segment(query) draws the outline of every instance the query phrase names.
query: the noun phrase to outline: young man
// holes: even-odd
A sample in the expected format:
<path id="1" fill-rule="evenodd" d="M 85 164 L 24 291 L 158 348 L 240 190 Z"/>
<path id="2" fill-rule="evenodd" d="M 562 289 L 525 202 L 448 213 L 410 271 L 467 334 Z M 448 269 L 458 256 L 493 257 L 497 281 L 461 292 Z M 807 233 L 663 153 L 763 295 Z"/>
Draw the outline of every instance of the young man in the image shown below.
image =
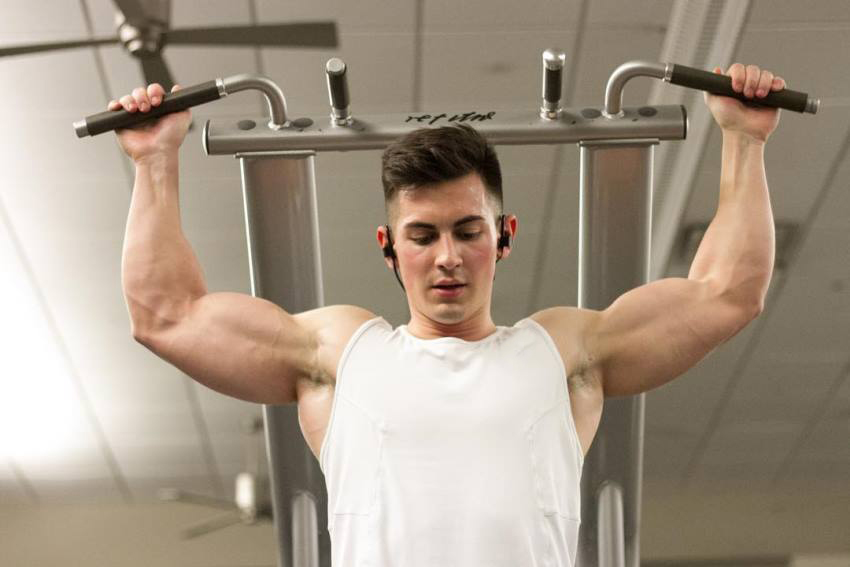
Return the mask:
<path id="1" fill-rule="evenodd" d="M 706 96 L 707 103 L 723 132 L 723 155 L 718 210 L 700 246 L 687 279 L 663 279 L 630 291 L 601 312 L 559 306 L 535 313 L 511 327 L 495 327 L 490 312 L 495 262 L 511 255 L 510 240 L 517 235 L 517 218 L 502 212 L 500 171 L 493 149 L 471 129 L 453 128 L 413 132 L 387 149 L 382 163 L 388 222 L 376 232 L 388 269 L 397 270 L 410 308 L 410 323 L 396 329 L 363 308 L 336 305 L 293 315 L 267 301 L 236 293 L 208 293 L 196 258 L 181 231 L 177 195 L 177 151 L 187 131 L 189 112 L 168 116 L 149 126 L 119 132 L 120 144 L 136 164 L 136 180 L 127 226 L 123 262 L 123 284 L 135 339 L 200 382 L 227 395 L 265 404 L 297 403 L 303 435 L 326 473 L 334 565 L 573 565 L 576 551 L 581 463 L 598 426 L 605 397 L 640 393 L 661 385 L 681 374 L 760 314 L 772 271 L 774 242 L 773 223 L 764 170 L 763 145 L 779 121 L 777 110 L 749 107 L 729 98 Z M 728 71 L 735 89 L 751 98 L 784 88 L 784 80 L 754 66 L 732 65 Z M 153 84 L 109 104 L 109 108 L 144 112 L 161 102 L 162 88 Z"/>

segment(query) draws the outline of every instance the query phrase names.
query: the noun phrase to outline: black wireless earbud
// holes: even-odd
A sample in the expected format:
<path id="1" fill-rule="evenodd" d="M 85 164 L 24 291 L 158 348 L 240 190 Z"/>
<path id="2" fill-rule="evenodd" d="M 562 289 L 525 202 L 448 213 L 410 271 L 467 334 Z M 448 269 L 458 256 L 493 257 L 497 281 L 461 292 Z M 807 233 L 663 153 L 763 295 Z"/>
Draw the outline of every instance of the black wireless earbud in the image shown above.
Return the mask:
<path id="1" fill-rule="evenodd" d="M 403 290 L 406 290 L 400 278 L 397 261 L 397 257 L 394 248 L 394 244 L 392 238 L 391 231 L 388 225 L 385 225 L 385 227 L 387 238 L 387 243 L 382 249 L 385 258 L 392 258 L 394 272 L 399 284 Z"/>
<path id="2" fill-rule="evenodd" d="M 511 246 L 510 234 L 505 230 L 505 225 L 506 217 L 504 214 L 500 216 L 500 235 L 497 244 L 497 249 L 500 255 L 497 261 L 501 260 L 501 255 L 503 248 Z"/>

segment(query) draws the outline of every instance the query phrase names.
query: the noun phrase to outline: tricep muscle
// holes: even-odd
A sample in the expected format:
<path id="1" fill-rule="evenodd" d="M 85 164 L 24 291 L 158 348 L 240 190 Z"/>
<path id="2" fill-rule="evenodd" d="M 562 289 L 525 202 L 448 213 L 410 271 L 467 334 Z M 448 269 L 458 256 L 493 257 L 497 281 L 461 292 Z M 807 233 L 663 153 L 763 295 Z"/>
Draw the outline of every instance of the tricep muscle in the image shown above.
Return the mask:
<path id="1" fill-rule="evenodd" d="M 295 402 L 297 381 L 319 377 L 322 371 L 319 355 L 318 330 L 310 325 L 310 315 L 293 316 L 270 301 L 239 293 L 211 293 L 194 300 L 183 315 L 168 326 L 136 338 L 159 356 L 203 384 L 226 395 L 257 403 L 280 404 Z"/>

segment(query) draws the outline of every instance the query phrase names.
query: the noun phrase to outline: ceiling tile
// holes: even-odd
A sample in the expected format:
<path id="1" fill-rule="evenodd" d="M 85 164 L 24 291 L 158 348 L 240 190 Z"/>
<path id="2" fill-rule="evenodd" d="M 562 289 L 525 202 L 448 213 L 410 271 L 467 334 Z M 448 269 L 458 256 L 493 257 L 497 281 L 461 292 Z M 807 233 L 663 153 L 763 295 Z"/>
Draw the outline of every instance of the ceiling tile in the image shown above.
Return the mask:
<path id="1" fill-rule="evenodd" d="M 259 19 L 263 24 L 314 21 L 336 21 L 340 34 L 350 34 L 354 33 L 374 35 L 392 33 L 413 33 L 413 2 L 397 2 L 390 0 L 366 0 L 354 3 L 343 0 L 315 0 L 308 3 L 291 2 L 283 3 L 276 0 L 255 0 Z"/>
<path id="2" fill-rule="evenodd" d="M 65 450 L 50 454 L 21 457 L 16 460 L 26 478 L 31 482 L 37 492 L 41 495 L 43 490 L 49 490 L 51 485 L 59 485 L 67 481 L 83 481 L 112 482 L 112 475 L 101 450 L 95 438 L 90 436 L 81 437 L 80 439 L 75 439 L 73 444 L 68 446 Z"/>
<path id="3" fill-rule="evenodd" d="M 814 163 L 822 163 L 823 157 L 816 158 L 808 152 L 816 153 L 820 156 L 834 156 L 847 127 L 837 127 L 833 120 L 823 127 L 811 123 L 791 122 L 786 112 L 777 130 L 765 146 L 765 168 L 773 212 L 775 220 L 791 222 L 799 226 L 804 223 L 826 180 L 828 170 Z M 721 167 L 721 131 L 712 123 L 712 129 L 694 185 L 684 219 L 686 223 L 710 221 L 715 214 L 718 202 Z"/>
<path id="4" fill-rule="evenodd" d="M 850 462 L 845 458 L 833 458 L 820 454 L 816 456 L 809 455 L 805 458 L 801 457 L 791 462 L 783 472 L 782 480 L 777 485 L 777 490 L 786 490 L 787 483 L 802 482 L 811 485 L 815 484 L 819 485 L 827 483 L 838 485 L 840 488 L 835 491 L 835 498 L 840 502 L 842 498 L 847 499 L 846 485 L 848 476 L 850 476 Z"/>
<path id="5" fill-rule="evenodd" d="M 820 462 L 843 463 L 840 467 L 846 475 L 850 475 L 850 416 L 846 416 L 820 420 L 807 437 L 805 442 L 800 450 L 795 456 L 795 461 L 812 462 Z"/>
<path id="6" fill-rule="evenodd" d="M 133 445 L 126 441 L 120 445 L 116 445 L 116 451 L 126 477 L 131 481 L 136 478 L 149 479 L 162 476 L 168 478 L 179 476 L 204 476 L 208 471 L 200 449 L 194 438 L 183 441 L 177 436 L 173 435 L 168 437 L 162 436 L 136 439 Z"/>
<path id="7" fill-rule="evenodd" d="M 282 50 L 262 49 L 262 58 L 264 73 L 278 83 L 285 95 L 289 112 L 294 116 L 311 116 L 325 118 L 330 112 L 325 65 L 330 57 L 339 57 L 346 63 L 351 112 L 354 117 L 363 117 L 370 114 L 382 114 L 407 111 L 410 107 L 412 98 L 412 69 L 410 63 L 413 53 L 413 37 L 406 34 L 342 34 L 340 47 L 335 50 Z"/>
<path id="8" fill-rule="evenodd" d="M 814 418 L 813 409 L 821 407 L 825 395 L 841 370 L 843 364 L 829 363 L 803 362 L 796 364 L 788 362 L 776 363 L 751 363 L 738 381 L 725 415 L 725 422 L 732 424 L 739 424 L 745 427 L 748 423 L 769 420 L 786 421 L 790 423 L 803 424 Z"/>
<path id="9" fill-rule="evenodd" d="M 626 25 L 630 26 L 647 25 L 659 26 L 661 34 L 669 21 L 669 16 L 674 4 L 673 0 L 651 0 L 634 4 L 612 1 L 602 2 L 598 1 L 588 1 L 590 8 L 588 15 L 588 20 L 591 25 Z"/>
<path id="10" fill-rule="evenodd" d="M 424 67 L 423 72 L 423 107 L 432 112 L 457 112 L 525 109 L 536 112 L 540 104 L 541 56 L 543 50 L 552 45 L 572 45 L 574 33 L 570 32 L 539 32 L 524 31 L 507 33 L 426 33 L 423 40 Z"/>
<path id="11" fill-rule="evenodd" d="M 171 2 L 171 19 L 170 23 L 172 28 L 187 28 L 230 25 L 235 26 L 248 25 L 250 21 L 249 4 L 251 0 L 203 0 L 203 4 L 176 2 Z"/>
<path id="12" fill-rule="evenodd" d="M 574 29 L 579 25 L 577 21 L 581 0 L 534 0 L 523 3 L 502 3 L 499 9 L 493 9 L 492 3 L 485 0 L 468 0 L 464 2 L 455 2 L 451 0 L 431 0 L 424 3 L 424 14 L 425 30 L 429 33 L 439 32 L 466 33 L 481 31 L 492 32 L 540 31 Z"/>
<path id="13" fill-rule="evenodd" d="M 644 436 L 644 454 L 643 458 L 644 476 L 648 483 L 662 479 L 678 481 L 684 474 L 687 464 L 698 438 L 697 433 L 690 433 L 681 429 L 661 428 L 647 423 Z M 649 414 L 650 404 L 647 404 L 647 417 Z"/>
<path id="14" fill-rule="evenodd" d="M 644 27 L 637 26 L 613 30 L 603 30 L 587 29 L 584 34 L 582 50 L 577 59 L 575 97 L 572 106 L 581 108 L 587 106 L 601 108 L 604 104 L 605 87 L 610 76 L 617 67 L 626 62 L 636 60 L 644 60 L 655 61 L 659 59 L 664 37 L 663 29 L 649 30 Z M 655 79 L 638 78 L 629 82 L 623 93 L 623 106 L 644 106 L 649 97 L 650 91 Z"/>
<path id="15" fill-rule="evenodd" d="M 81 11 L 76 3 L 59 0 L 43 0 L 39 5 L 39 9 L 33 9 L 32 3 L 25 0 L 5 0 L 3 4 L 3 17 L 0 21 L 0 46 L 26 45 L 36 43 L 79 39 L 84 36 L 85 29 Z"/>
<path id="16" fill-rule="evenodd" d="M 841 362 L 846 361 L 847 339 L 850 335 L 850 304 L 844 291 L 836 292 L 830 289 L 831 282 L 816 276 L 789 277 L 781 295 L 770 308 L 772 312 L 754 356 L 757 360 Z"/>
<path id="17" fill-rule="evenodd" d="M 751 24 L 811 22 L 845 22 L 850 23 L 850 14 L 848 14 L 846 3 L 841 0 L 829 0 L 806 5 L 790 0 L 782 0 L 778 2 L 774 0 L 752 0 L 749 18 Z"/>
<path id="18" fill-rule="evenodd" d="M 648 430 L 652 428 L 687 433 L 704 432 L 711 421 L 719 403 L 724 403 L 724 396 L 730 387 L 729 382 L 737 379 L 732 373 L 746 351 L 747 345 L 756 329 L 752 323 L 733 338 L 719 347 L 687 372 L 669 383 L 648 393 L 646 421 Z"/>

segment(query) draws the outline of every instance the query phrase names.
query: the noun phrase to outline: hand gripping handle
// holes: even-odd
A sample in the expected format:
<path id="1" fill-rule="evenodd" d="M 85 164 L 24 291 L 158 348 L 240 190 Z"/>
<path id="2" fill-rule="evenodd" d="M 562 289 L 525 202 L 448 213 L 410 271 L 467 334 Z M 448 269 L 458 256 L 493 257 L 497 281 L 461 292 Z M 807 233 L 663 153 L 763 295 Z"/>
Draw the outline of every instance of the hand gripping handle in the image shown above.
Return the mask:
<path id="1" fill-rule="evenodd" d="M 778 91 L 771 91 L 764 98 L 749 98 L 733 90 L 731 77 L 676 64 L 671 64 L 672 69 L 669 73 L 669 83 L 681 86 L 706 91 L 713 94 L 731 97 L 748 104 L 769 107 L 781 108 L 797 112 L 814 114 L 818 111 L 820 100 L 812 98 L 806 93 L 785 89 Z"/>
<path id="2" fill-rule="evenodd" d="M 226 95 L 222 79 L 216 79 L 173 92 L 165 94 L 160 105 L 153 107 L 147 112 L 129 112 L 123 109 L 107 111 L 85 117 L 83 120 L 74 123 L 74 128 L 78 137 L 93 136 L 113 130 L 134 126 L 149 120 L 154 120 L 166 114 L 174 113 L 218 99 Z"/>

